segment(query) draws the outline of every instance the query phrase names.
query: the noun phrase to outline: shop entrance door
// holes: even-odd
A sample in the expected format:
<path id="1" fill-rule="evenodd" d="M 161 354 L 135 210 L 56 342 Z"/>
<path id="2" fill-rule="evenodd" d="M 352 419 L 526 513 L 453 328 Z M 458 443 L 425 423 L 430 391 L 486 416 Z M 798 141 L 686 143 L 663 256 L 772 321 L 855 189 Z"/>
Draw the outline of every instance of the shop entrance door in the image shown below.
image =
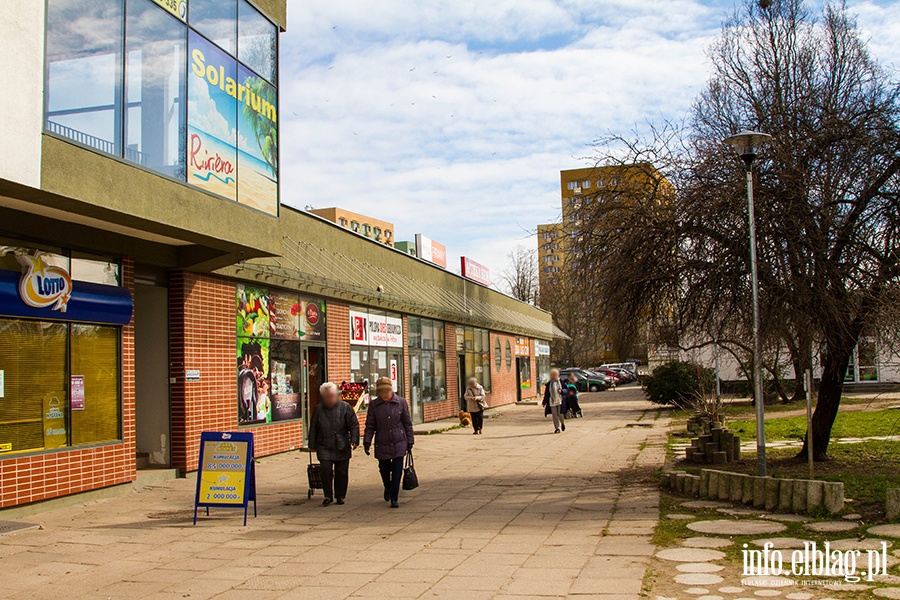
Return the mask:
<path id="1" fill-rule="evenodd" d="M 137 468 L 164 468 L 171 465 L 170 438 L 169 355 L 168 291 L 166 287 L 152 284 L 136 283 L 134 287 L 135 423 Z"/>
<path id="2" fill-rule="evenodd" d="M 310 419 L 316 406 L 319 402 L 319 387 L 326 381 L 325 364 L 325 348 L 320 346 L 313 346 L 303 345 L 301 352 L 301 360 L 303 388 L 302 394 L 303 410 L 303 437 L 304 445 L 308 444 L 308 434 Z"/>
<path id="3" fill-rule="evenodd" d="M 518 402 L 522 402 L 522 394 L 523 384 L 530 387 L 530 361 L 529 357 L 517 357 L 516 362 L 517 384 L 516 389 Z"/>
<path id="4" fill-rule="evenodd" d="M 467 385 L 466 376 L 466 361 L 465 354 L 458 354 L 458 402 L 460 411 L 466 411 L 467 407 L 464 397 L 465 390 Z"/>

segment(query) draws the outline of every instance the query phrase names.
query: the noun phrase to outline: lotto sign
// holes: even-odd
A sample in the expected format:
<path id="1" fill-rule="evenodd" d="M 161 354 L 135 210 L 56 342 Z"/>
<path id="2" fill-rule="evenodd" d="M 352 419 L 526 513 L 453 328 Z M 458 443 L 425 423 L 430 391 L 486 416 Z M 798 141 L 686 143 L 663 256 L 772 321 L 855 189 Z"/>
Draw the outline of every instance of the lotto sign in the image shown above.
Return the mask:
<path id="1" fill-rule="evenodd" d="M 39 254 L 35 252 L 35 256 L 23 255 L 17 255 L 16 258 L 23 268 L 19 283 L 19 294 L 22 301 L 27 305 L 33 308 L 44 308 L 49 307 L 53 310 L 65 312 L 72 292 L 72 281 L 67 271 L 61 267 L 48 265 Z"/>
<path id="2" fill-rule="evenodd" d="M 196 524 L 197 508 L 202 507 L 212 507 L 244 507 L 244 525 L 246 521 L 248 504 L 252 499 L 256 516 L 256 493 L 255 470 L 253 459 L 253 433 L 236 433 L 202 432 L 201 441 L 194 514 L 194 523 Z"/>

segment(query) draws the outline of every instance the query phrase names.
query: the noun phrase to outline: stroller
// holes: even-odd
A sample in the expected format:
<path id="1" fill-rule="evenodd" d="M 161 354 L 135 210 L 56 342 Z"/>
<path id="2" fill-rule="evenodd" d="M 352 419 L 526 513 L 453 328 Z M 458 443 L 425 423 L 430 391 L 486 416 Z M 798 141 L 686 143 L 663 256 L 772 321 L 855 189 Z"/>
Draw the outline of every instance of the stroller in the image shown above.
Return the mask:
<path id="1" fill-rule="evenodd" d="M 321 464 L 313 462 L 312 456 L 312 452 L 309 452 L 309 464 L 307 469 L 308 481 L 308 499 L 311 499 L 316 489 L 323 489 Z"/>

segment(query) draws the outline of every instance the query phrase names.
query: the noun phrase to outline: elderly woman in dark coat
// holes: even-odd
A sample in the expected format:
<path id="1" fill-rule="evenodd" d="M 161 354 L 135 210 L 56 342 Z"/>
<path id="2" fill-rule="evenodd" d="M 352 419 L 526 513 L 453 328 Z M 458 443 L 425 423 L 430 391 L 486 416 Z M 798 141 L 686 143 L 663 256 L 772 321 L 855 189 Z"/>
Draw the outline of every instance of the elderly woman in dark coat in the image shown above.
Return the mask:
<path id="1" fill-rule="evenodd" d="M 377 396 L 370 402 L 366 418 L 364 440 L 365 453 L 370 455 L 370 448 L 374 437 L 375 455 L 379 462 L 379 468 L 384 486 L 384 501 L 390 501 L 392 509 L 400 506 L 398 501 L 401 484 L 404 456 L 413 448 L 414 436 L 408 402 L 393 391 L 393 385 L 390 379 L 383 377 L 376 382 Z"/>
<path id="2" fill-rule="evenodd" d="M 338 389 L 334 383 L 328 382 L 319 387 L 321 402 L 317 405 L 310 421 L 309 436 L 309 450 L 315 450 L 322 469 L 322 480 L 325 497 L 322 506 L 328 506 L 336 499 L 337 504 L 344 504 L 348 487 L 349 463 L 353 450 L 358 447 L 360 430 L 358 419 L 351 405 L 339 398 Z"/>

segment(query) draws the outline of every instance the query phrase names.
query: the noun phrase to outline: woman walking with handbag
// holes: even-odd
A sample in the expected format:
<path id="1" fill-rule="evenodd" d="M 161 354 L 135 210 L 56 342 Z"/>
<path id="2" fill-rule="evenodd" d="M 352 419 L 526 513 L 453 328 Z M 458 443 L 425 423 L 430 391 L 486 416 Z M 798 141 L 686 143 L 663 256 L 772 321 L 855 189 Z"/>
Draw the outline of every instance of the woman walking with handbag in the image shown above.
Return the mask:
<path id="1" fill-rule="evenodd" d="M 335 500 L 338 505 L 344 504 L 348 486 L 349 463 L 353 451 L 359 445 L 359 424 L 354 410 L 348 403 L 339 399 L 338 388 L 334 383 L 326 382 L 320 388 L 321 402 L 317 405 L 310 420 L 309 439 L 309 450 L 315 450 L 322 469 L 322 480 L 324 495 L 323 506 L 328 506 Z"/>
<path id="2" fill-rule="evenodd" d="M 384 501 L 390 501 L 391 508 L 399 508 L 399 494 L 404 466 L 404 457 L 411 452 L 414 442 L 414 436 L 409 407 L 406 400 L 394 392 L 391 380 L 382 376 L 376 383 L 376 396 L 370 403 L 366 417 L 364 440 L 364 451 L 369 456 L 374 437 L 375 456 L 378 460 L 380 472 L 384 486 Z"/>
<path id="3" fill-rule="evenodd" d="M 467 410 L 472 416 L 473 434 L 482 434 L 483 430 L 483 425 L 484 411 L 487 407 L 486 397 L 484 389 L 478 382 L 476 378 L 473 377 L 468 380 L 468 386 L 464 394 L 466 400 Z"/>

